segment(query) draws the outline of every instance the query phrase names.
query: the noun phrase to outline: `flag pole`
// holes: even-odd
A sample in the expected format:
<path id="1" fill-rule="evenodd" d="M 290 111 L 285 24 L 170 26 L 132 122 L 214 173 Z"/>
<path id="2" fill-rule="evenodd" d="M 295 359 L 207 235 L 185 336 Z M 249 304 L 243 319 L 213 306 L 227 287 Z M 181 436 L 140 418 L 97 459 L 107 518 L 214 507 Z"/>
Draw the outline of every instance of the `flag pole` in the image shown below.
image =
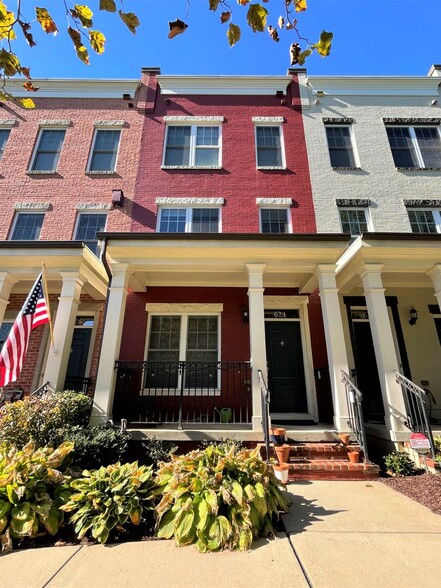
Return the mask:
<path id="1" fill-rule="evenodd" d="M 49 324 L 50 334 L 52 346 L 54 349 L 54 341 L 53 332 L 52 321 L 49 303 L 49 294 L 47 286 L 45 267 L 45 263 L 43 261 L 42 266 L 43 291 L 43 292 L 46 303 L 47 311 L 49 319 Z"/>

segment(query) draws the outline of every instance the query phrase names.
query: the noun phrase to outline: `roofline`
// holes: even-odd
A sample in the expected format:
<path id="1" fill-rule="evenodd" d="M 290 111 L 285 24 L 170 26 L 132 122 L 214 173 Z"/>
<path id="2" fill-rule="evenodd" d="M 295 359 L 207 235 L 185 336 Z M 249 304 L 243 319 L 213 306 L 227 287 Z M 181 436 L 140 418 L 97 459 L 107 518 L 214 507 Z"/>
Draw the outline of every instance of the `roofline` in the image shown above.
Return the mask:
<path id="1" fill-rule="evenodd" d="M 369 232 L 361 235 L 361 239 L 365 242 L 372 240 L 401 241 L 399 240 L 410 241 L 441 241 L 441 233 L 432 233 L 428 234 L 418 233 L 397 233 Z"/>
<path id="2" fill-rule="evenodd" d="M 98 239 L 115 240 L 124 240 L 131 241 L 135 240 L 156 241 L 174 241 L 178 240 L 187 241 L 196 241 L 200 240 L 207 241 L 286 241 L 290 242 L 305 241 L 317 241 L 342 242 L 347 243 L 351 239 L 350 235 L 335 233 L 307 233 L 285 234 L 237 233 L 168 233 L 146 232 L 97 232 Z"/>
<path id="3" fill-rule="evenodd" d="M 83 249 L 84 245 L 82 241 L 17 241 L 5 240 L 0 242 L 0 249 L 11 249 L 15 248 L 24 249 L 42 249 L 46 248 L 51 249 L 59 249 L 63 248 L 68 249 Z"/>

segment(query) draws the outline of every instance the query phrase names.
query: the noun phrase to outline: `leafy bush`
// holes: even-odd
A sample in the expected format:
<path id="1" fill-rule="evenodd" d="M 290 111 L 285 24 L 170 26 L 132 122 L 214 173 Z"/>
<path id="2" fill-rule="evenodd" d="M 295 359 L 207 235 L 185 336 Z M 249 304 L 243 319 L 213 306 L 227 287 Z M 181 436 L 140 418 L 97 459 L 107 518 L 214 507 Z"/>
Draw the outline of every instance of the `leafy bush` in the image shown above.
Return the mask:
<path id="1" fill-rule="evenodd" d="M 178 545 L 195 543 L 198 550 L 204 552 L 228 548 L 229 549 L 248 550 L 254 538 L 275 534 L 274 522 L 279 516 L 280 511 L 287 512 L 288 504 L 279 487 L 271 466 L 265 463 L 260 457 L 259 449 L 236 451 L 234 446 L 215 446 L 211 445 L 203 450 L 197 450 L 182 456 L 172 456 L 171 463 L 162 463 L 157 473 L 157 480 L 163 492 L 163 497 L 156 509 L 157 517 L 156 534 L 162 538 L 174 538 Z"/>
<path id="2" fill-rule="evenodd" d="M 172 455 L 176 452 L 178 448 L 173 441 L 162 440 L 154 437 L 150 438 L 146 437 L 146 442 L 142 444 L 145 451 L 147 464 L 152 466 L 157 467 L 157 464 L 162 461 L 168 461 Z"/>
<path id="3" fill-rule="evenodd" d="M 0 540 L 4 551 L 12 549 L 12 539 L 16 538 L 31 537 L 48 533 L 55 535 L 58 531 L 59 527 L 63 520 L 63 513 L 58 509 L 70 496 L 68 480 L 60 469 L 73 447 L 73 443 L 63 443 L 58 449 L 46 448 L 35 449 L 34 444 L 29 443 L 21 450 L 3 445 L 0 449 Z"/>
<path id="4" fill-rule="evenodd" d="M 399 476 L 406 476 L 411 475 L 415 473 L 415 468 L 414 464 L 406 452 L 394 451 L 384 457 L 387 470 Z"/>
<path id="5" fill-rule="evenodd" d="M 68 430 L 65 435 L 65 439 L 74 442 L 73 460 L 75 465 L 83 469 L 94 469 L 114 463 L 122 460 L 126 450 L 130 436 L 129 432 L 119 429 L 109 428 L 104 425 L 100 425 L 92 428 L 73 427 Z"/>
<path id="6" fill-rule="evenodd" d="M 217 440 L 202 440 L 200 444 L 200 448 L 204 449 L 210 446 L 215 446 L 221 448 L 221 450 L 227 450 L 233 447 L 237 451 L 245 450 L 245 446 L 242 441 L 237 439 L 233 437 L 224 437 L 220 436 Z"/>
<path id="7" fill-rule="evenodd" d="M 118 463 L 92 471 L 84 470 L 82 478 L 73 480 L 70 485 L 72 490 L 76 491 L 61 509 L 66 512 L 73 512 L 69 520 L 75 524 L 75 532 L 80 540 L 90 530 L 92 537 L 96 539 L 101 543 L 106 543 L 111 530 L 118 526 L 123 526 L 129 521 L 135 525 L 139 524 L 145 510 L 153 510 L 157 487 L 153 481 L 152 468 L 145 466 L 140 466 L 135 462 L 122 465 Z"/>
<path id="8" fill-rule="evenodd" d="M 86 426 L 89 420 L 92 404 L 92 399 L 81 393 L 68 391 L 55 393 L 49 392 L 40 397 L 29 396 L 23 400 L 4 405 L 0 411 L 0 443 L 4 442 L 21 448 L 31 441 L 38 446 L 56 446 L 63 442 L 66 430 L 74 426 Z"/>

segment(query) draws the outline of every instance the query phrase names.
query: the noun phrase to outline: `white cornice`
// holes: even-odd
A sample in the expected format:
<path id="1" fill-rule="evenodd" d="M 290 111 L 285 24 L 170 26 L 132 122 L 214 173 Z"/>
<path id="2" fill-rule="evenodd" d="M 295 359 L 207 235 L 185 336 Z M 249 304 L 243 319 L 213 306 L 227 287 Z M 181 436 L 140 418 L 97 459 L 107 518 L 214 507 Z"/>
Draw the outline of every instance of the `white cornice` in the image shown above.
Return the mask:
<path id="1" fill-rule="evenodd" d="M 123 94 L 129 94 L 133 96 L 137 89 L 139 84 L 139 80 L 85 79 L 40 79 L 32 78 L 33 85 L 39 88 L 39 91 L 33 94 L 32 98 L 122 98 Z M 7 91 L 18 97 L 29 97 L 29 93 L 22 88 L 22 84 L 27 80 L 16 79 L 13 83 L 9 83 L 5 86 Z"/>
<path id="2" fill-rule="evenodd" d="M 291 76 L 169 76 L 159 75 L 157 78 L 163 95 L 171 95 L 175 94 L 184 95 L 275 95 L 276 92 L 285 92 L 292 79 Z"/>
<path id="3" fill-rule="evenodd" d="M 349 76 L 340 77 L 336 76 L 308 76 L 307 83 L 313 93 L 318 92 L 325 92 L 318 97 L 324 98 L 328 95 L 355 95 L 400 96 L 439 96 L 439 78 L 435 77 L 415 77 Z"/>

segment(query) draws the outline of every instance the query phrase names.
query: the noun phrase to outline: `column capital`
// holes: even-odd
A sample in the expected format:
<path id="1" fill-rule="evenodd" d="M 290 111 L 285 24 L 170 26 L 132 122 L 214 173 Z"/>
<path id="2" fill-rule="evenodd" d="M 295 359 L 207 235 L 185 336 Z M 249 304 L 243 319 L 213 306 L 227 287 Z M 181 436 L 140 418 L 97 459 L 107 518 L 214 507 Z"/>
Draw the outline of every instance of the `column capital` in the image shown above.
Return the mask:
<path id="1" fill-rule="evenodd" d="M 246 268 L 248 273 L 248 278 L 249 292 L 255 289 L 263 289 L 263 274 L 266 268 L 266 264 L 246 264 Z"/>
<path id="2" fill-rule="evenodd" d="M 434 280 L 440 277 L 441 277 L 441 264 L 436 264 L 430 268 L 426 273 L 432 280 Z"/>
<path id="3" fill-rule="evenodd" d="M 127 290 L 128 286 L 129 279 L 132 272 L 130 264 L 126 263 L 115 263 L 111 265 L 112 279 L 109 288 L 112 291 L 119 289 Z"/>
<path id="4" fill-rule="evenodd" d="M 380 264 L 373 264 L 369 265 L 365 265 L 360 275 L 362 279 L 365 292 L 368 291 L 374 292 L 372 291 L 384 292 L 385 290 L 383 285 L 381 271 L 384 265 Z"/>
<path id="5" fill-rule="evenodd" d="M 320 292 L 338 292 L 336 281 L 336 266 L 332 264 L 327 265 L 317 265 L 314 271 L 314 273 L 318 279 L 319 289 Z"/>

